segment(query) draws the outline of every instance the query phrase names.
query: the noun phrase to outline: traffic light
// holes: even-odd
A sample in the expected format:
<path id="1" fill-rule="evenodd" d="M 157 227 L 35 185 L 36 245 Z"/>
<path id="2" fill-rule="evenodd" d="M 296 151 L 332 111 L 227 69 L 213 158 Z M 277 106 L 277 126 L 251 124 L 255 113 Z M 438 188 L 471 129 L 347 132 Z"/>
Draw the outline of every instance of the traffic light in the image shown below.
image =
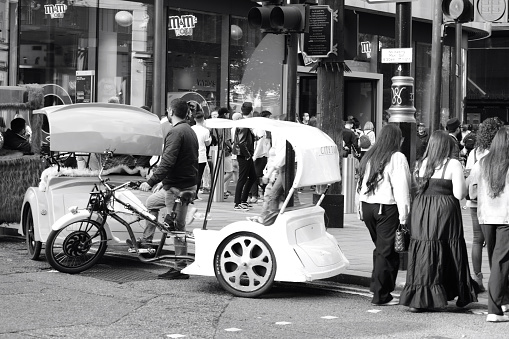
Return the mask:
<path id="1" fill-rule="evenodd" d="M 463 23 L 470 22 L 474 20 L 474 6 L 470 0 L 442 0 L 442 9 L 444 14 L 448 17 L 459 23 Z"/>
<path id="2" fill-rule="evenodd" d="M 307 21 L 309 6 L 305 4 L 296 4 L 284 5 L 282 0 L 279 1 L 264 1 L 262 7 L 255 7 L 251 8 L 248 14 L 248 22 L 251 27 L 260 29 L 266 33 L 282 34 L 289 33 L 302 33 L 307 31 Z"/>

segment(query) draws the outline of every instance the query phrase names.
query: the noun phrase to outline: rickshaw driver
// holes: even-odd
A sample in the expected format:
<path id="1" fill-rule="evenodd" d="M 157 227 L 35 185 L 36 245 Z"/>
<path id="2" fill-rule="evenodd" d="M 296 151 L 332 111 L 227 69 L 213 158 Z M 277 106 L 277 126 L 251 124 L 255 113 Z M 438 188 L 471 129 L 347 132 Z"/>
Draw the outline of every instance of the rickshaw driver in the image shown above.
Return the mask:
<path id="1" fill-rule="evenodd" d="M 172 100 L 167 116 L 174 127 L 168 133 L 165 139 L 162 157 L 159 165 L 151 177 L 140 185 L 140 190 L 148 191 L 155 185 L 162 181 L 162 189 L 156 190 L 147 199 L 146 206 L 150 213 L 157 217 L 160 209 L 166 207 L 167 211 L 171 211 L 175 201 L 181 191 L 190 191 L 195 192 L 197 188 L 196 179 L 198 172 L 198 140 L 196 134 L 186 120 L 189 110 L 187 102 L 180 98 Z M 189 275 L 181 273 L 182 269 L 186 267 L 186 260 L 180 260 L 176 262 L 176 268 L 172 268 L 167 272 L 158 276 L 161 279 L 188 279 Z M 177 209 L 176 226 L 178 231 L 184 231 L 188 204 L 178 204 Z M 138 240 L 138 248 L 147 243 L 151 243 L 157 226 L 147 222 L 142 238 Z M 174 237 L 175 255 L 187 255 L 187 243 Z"/>

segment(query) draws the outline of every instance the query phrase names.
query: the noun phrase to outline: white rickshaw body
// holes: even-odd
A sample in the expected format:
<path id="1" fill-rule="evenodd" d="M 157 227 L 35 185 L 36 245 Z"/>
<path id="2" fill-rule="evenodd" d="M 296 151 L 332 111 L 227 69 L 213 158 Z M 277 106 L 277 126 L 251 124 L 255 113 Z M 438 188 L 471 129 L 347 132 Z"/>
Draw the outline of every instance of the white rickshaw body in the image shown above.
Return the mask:
<path id="1" fill-rule="evenodd" d="M 86 103 L 46 107 L 33 112 L 34 116 L 44 116 L 49 126 L 50 148 L 51 152 L 71 152 L 85 157 L 95 153 L 102 154 L 108 149 L 118 155 L 161 156 L 163 142 L 161 124 L 158 116 L 141 108 L 128 105 L 99 103 Z M 18 233 L 28 236 L 27 231 L 29 223 L 33 224 L 33 242 L 39 246 L 45 242 L 53 227 L 62 223 L 70 207 L 86 208 L 92 189 L 98 182 L 99 169 L 75 169 L 53 166 L 43 172 L 39 186 L 30 188 L 26 191 L 22 206 L 20 223 Z M 108 184 L 119 185 L 129 181 L 145 181 L 146 169 L 119 166 L 106 171 L 103 177 L 109 179 Z M 112 219 L 105 227 L 109 240 L 124 245 L 129 236 L 128 232 L 124 226 Z M 131 195 L 131 200 L 142 206 L 151 192 L 135 191 Z M 128 223 L 135 219 L 132 213 L 119 204 L 115 204 L 115 209 L 119 208 Z M 137 237 L 142 234 L 143 228 L 135 223 L 131 226 Z M 156 238 L 161 235 L 157 231 Z"/>
<path id="2" fill-rule="evenodd" d="M 293 148 L 297 165 L 294 181 L 286 199 L 274 223 L 269 226 L 250 221 L 238 221 L 225 226 L 219 230 L 194 229 L 196 254 L 195 261 L 182 271 L 188 274 L 220 277 L 224 272 L 219 271 L 225 267 L 219 267 L 221 251 L 227 246 L 231 246 L 230 254 L 234 252 L 235 238 L 246 236 L 255 241 L 262 237 L 274 255 L 275 281 L 304 282 L 333 277 L 343 272 L 348 267 L 349 263 L 334 237 L 326 231 L 324 219 L 324 209 L 317 204 L 310 204 L 291 207 L 287 207 L 289 198 L 298 187 L 332 184 L 341 180 L 339 151 L 333 140 L 319 129 L 301 124 L 262 118 L 251 118 L 233 121 L 222 119 L 214 119 L 207 121 L 208 128 L 250 128 L 268 131 L 290 142 Z M 239 291 L 229 289 L 231 292 L 240 296 L 257 296 L 256 288 L 246 294 L 238 281 L 230 284 L 239 286 Z M 243 255 L 239 255 L 240 265 L 250 266 L 250 261 Z M 223 287 L 228 288 L 229 283 L 226 278 Z"/>

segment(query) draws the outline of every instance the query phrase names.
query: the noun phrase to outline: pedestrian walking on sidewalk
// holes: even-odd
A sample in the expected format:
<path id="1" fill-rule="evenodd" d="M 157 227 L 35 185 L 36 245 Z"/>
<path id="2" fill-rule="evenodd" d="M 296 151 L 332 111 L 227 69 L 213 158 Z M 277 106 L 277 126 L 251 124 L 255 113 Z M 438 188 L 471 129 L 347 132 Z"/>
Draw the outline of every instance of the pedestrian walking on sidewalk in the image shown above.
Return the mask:
<path id="1" fill-rule="evenodd" d="M 371 282 L 371 290 L 374 294 L 371 302 L 376 305 L 397 305 L 398 301 L 394 299 L 391 293 L 395 288 L 399 265 L 399 255 L 394 249 L 395 234 L 399 224 L 406 224 L 410 208 L 410 173 L 408 163 L 405 156 L 399 151 L 402 137 L 401 131 L 396 125 L 386 125 L 382 129 L 376 143 L 369 149 L 361 160 L 359 167 L 359 181 L 358 185 L 359 199 L 359 216 L 364 222 L 369 231 L 372 240 L 375 245 L 373 253 L 373 268 Z"/>
<path id="2" fill-rule="evenodd" d="M 454 140 L 444 131 L 435 131 L 431 136 L 422 160 L 418 162 L 414 173 L 417 185 L 417 193 L 413 202 L 410 224 L 411 228 L 411 237 L 408 253 L 409 257 L 406 284 L 400 295 L 400 304 L 410 307 L 410 311 L 415 312 L 445 308 L 450 301 L 457 297 L 456 303 L 457 307 L 463 307 L 472 302 L 478 301 L 474 287 L 475 282 L 471 279 L 466 245 L 464 236 L 460 202 L 466 195 L 466 187 L 462 165 L 453 155 L 457 148 Z"/>
<path id="3" fill-rule="evenodd" d="M 503 122 L 498 118 L 487 118 L 482 123 L 477 133 L 475 148 L 469 153 L 466 164 L 465 171 L 466 180 L 468 186 L 470 181 L 469 174 L 474 165 L 481 159 L 488 154 L 493 139 L 499 129 L 503 126 Z M 478 284 L 482 293 L 485 289 L 483 282 L 482 265 L 482 259 L 483 245 L 485 241 L 485 237 L 477 216 L 477 200 L 468 196 L 466 206 L 469 207 L 472 220 L 473 238 L 471 252 L 471 257 L 474 276 L 473 278 Z"/>
<path id="4" fill-rule="evenodd" d="M 509 263 L 509 209 L 509 192 L 506 188 L 509 177 L 509 129 L 502 127 L 494 137 L 488 154 L 475 164 L 472 169 L 469 182 L 469 194 L 471 198 L 477 197 L 478 209 L 478 219 L 484 232 L 491 272 L 488 284 L 488 322 L 504 322 L 509 321 L 509 316 L 503 313 L 509 311 L 509 290 L 508 285 Z"/>
<path id="5" fill-rule="evenodd" d="M 239 150 L 239 154 L 237 154 L 237 159 L 239 166 L 239 175 L 235 192 L 235 201 L 234 210 L 248 211 L 253 206 L 248 203 L 247 199 L 252 186 L 256 183 L 257 177 L 253 157 L 255 136 L 250 128 L 236 128 L 234 139 L 234 144 L 238 145 Z M 251 102 L 244 102 L 241 108 L 243 119 L 252 117 L 253 113 L 253 107 Z"/>

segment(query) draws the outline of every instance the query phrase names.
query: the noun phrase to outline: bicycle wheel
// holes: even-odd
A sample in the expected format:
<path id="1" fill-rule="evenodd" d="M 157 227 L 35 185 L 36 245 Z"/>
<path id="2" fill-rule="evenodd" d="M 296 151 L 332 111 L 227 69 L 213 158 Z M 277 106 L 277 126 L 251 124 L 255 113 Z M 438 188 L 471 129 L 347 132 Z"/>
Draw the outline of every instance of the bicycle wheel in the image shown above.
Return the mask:
<path id="1" fill-rule="evenodd" d="M 274 254 L 271 248 L 264 239 L 254 233 L 245 232 L 231 235 L 221 243 L 214 257 L 215 276 L 222 287 L 227 291 L 239 297 L 257 297 L 268 291 L 272 287 L 276 272 L 276 262 Z"/>
<path id="2" fill-rule="evenodd" d="M 93 220 L 84 219 L 84 220 L 75 221 L 56 231 L 51 231 L 47 239 L 45 251 L 47 259 L 51 266 L 60 272 L 73 274 L 82 272 L 88 269 L 97 263 L 103 255 L 107 247 L 107 242 L 106 233 L 99 223 Z"/>

